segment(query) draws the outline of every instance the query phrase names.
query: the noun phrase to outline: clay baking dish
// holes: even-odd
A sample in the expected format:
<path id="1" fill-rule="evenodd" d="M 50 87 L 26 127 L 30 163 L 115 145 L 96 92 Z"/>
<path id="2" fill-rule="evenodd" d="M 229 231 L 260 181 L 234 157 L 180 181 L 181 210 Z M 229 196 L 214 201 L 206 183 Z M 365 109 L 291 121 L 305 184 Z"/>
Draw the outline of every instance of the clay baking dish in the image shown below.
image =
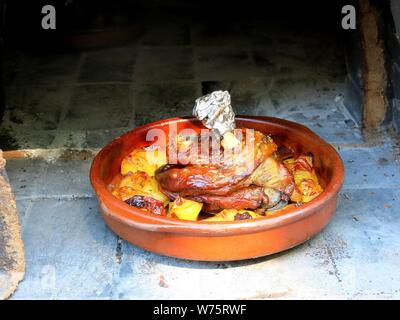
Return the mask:
<path id="1" fill-rule="evenodd" d="M 174 122 L 178 129 L 191 128 L 199 131 L 202 126 L 199 121 L 192 118 L 173 118 L 148 124 L 134 129 L 115 139 L 98 153 L 92 164 L 90 172 L 91 183 L 97 195 L 102 216 L 108 226 L 117 234 L 131 243 L 142 248 L 162 255 L 195 260 L 224 261 L 254 258 L 279 252 L 295 246 L 309 239 L 324 228 L 335 213 L 338 195 L 344 179 L 344 169 L 343 162 L 334 148 L 306 127 L 286 120 L 268 117 L 236 116 L 237 127 L 246 127 L 272 134 L 275 141 L 304 153 L 312 153 L 314 157 L 314 164 L 324 189 L 323 193 L 310 202 L 294 208 L 288 208 L 276 215 L 259 219 L 228 222 L 197 222 L 174 219 L 146 213 L 119 200 L 112 195 L 108 186 L 115 175 L 119 172 L 122 159 L 133 149 L 151 144 L 145 140 L 148 129 L 157 128 L 168 132 L 169 124 Z"/>

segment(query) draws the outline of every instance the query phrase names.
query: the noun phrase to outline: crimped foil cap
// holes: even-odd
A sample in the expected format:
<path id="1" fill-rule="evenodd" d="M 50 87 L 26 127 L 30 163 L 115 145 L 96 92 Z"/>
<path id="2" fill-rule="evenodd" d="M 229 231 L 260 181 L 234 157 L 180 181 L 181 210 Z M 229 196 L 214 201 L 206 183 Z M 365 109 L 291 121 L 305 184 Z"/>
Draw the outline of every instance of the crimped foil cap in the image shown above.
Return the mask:
<path id="1" fill-rule="evenodd" d="M 204 126 L 215 131 L 219 136 L 223 136 L 227 132 L 231 131 L 235 129 L 235 115 L 232 108 L 230 94 L 226 91 L 215 91 L 209 94 L 208 94 L 196 99 L 195 104 L 193 111 L 193 115 L 203 122 Z"/>

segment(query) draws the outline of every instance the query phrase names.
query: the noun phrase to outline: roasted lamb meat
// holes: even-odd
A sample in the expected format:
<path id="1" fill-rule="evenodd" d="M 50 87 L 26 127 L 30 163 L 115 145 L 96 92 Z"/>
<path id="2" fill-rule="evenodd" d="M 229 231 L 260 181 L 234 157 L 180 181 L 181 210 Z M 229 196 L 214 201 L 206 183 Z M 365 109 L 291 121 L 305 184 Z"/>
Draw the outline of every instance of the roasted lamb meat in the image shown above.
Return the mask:
<path id="1" fill-rule="evenodd" d="M 213 213 L 225 209 L 267 209 L 277 204 L 282 198 L 287 200 L 293 191 L 294 183 L 292 174 L 286 168 L 275 156 L 277 147 L 271 138 L 258 131 L 254 131 L 254 143 L 251 152 L 244 147 L 238 152 L 233 152 L 226 157 L 222 157 L 225 149 L 221 148 L 221 162 L 202 165 L 195 162 L 187 165 L 178 164 L 174 165 L 167 164 L 157 170 L 155 176 L 160 186 L 160 191 L 174 201 L 178 196 L 204 203 L 203 211 Z M 242 146 L 245 142 L 243 137 Z"/>

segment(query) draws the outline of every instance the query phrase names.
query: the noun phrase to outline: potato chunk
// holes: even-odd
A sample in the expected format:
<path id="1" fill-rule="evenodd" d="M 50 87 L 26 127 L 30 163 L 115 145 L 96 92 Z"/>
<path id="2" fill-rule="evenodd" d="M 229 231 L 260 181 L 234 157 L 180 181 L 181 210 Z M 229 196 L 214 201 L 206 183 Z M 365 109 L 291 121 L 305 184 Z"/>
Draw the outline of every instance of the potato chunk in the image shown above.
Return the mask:
<path id="1" fill-rule="evenodd" d="M 228 209 L 224 209 L 210 218 L 205 219 L 204 221 L 228 221 L 243 220 L 257 218 L 262 217 L 262 216 L 250 210 L 244 210 Z"/>
<path id="2" fill-rule="evenodd" d="M 147 196 L 163 202 L 165 206 L 168 202 L 168 198 L 159 190 L 158 184 L 154 177 L 150 176 L 145 172 L 140 171 L 133 174 L 131 174 L 123 178 L 117 188 L 113 190 L 113 194 L 118 198 L 124 201 L 136 195 Z"/>
<path id="3" fill-rule="evenodd" d="M 183 220 L 187 220 L 196 221 L 201 210 L 203 205 L 202 203 L 197 202 L 179 197 L 173 202 L 170 202 L 169 207 L 169 215 L 173 217 L 176 217 Z"/>
<path id="4" fill-rule="evenodd" d="M 291 158 L 284 161 L 285 166 L 290 170 L 293 175 L 295 183 L 295 188 L 292 194 L 290 199 L 294 202 L 300 202 L 305 203 L 310 201 L 319 195 L 323 190 L 319 183 L 319 181 L 315 171 L 313 167 L 312 158 L 309 156 L 301 156 L 295 159 Z"/>
<path id="5" fill-rule="evenodd" d="M 155 174 L 155 172 L 158 168 L 167 163 L 166 152 L 157 149 L 153 150 L 138 149 L 134 149 L 129 155 L 122 160 L 121 167 L 121 174 L 123 175 L 132 174 L 137 172 L 142 171 L 153 177 Z"/>

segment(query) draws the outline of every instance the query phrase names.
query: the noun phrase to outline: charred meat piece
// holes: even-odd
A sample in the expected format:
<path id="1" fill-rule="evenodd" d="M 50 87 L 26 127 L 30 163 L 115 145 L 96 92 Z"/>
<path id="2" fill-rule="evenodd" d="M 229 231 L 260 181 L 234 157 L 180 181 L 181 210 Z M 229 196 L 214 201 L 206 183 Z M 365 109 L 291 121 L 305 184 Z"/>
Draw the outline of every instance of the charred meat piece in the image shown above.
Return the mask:
<path id="1" fill-rule="evenodd" d="M 226 193 L 232 191 L 228 186 L 232 187 L 240 182 L 250 175 L 263 161 L 269 157 L 276 151 L 277 147 L 271 138 L 257 131 L 254 131 L 253 143 L 253 151 L 245 147 L 241 148 L 240 152 L 225 153 L 221 150 L 220 162 L 208 164 L 190 164 L 186 166 L 179 165 L 175 166 L 167 165 L 158 169 L 156 173 L 156 178 L 162 188 L 170 191 L 179 193 L 191 190 L 191 195 L 209 193 L 216 189 L 227 187 Z"/>
<path id="2" fill-rule="evenodd" d="M 277 159 L 280 161 L 282 161 L 292 157 L 294 157 L 295 153 L 292 149 L 283 145 L 280 145 L 277 150 L 275 154 Z"/>
<path id="3" fill-rule="evenodd" d="M 294 181 L 292 173 L 275 157 L 271 156 L 264 161 L 251 175 L 251 176 L 246 179 L 245 183 L 252 184 L 266 188 L 271 188 L 280 191 L 284 197 L 284 195 L 289 196 L 292 194 L 294 187 Z"/>
<path id="4" fill-rule="evenodd" d="M 204 220 L 207 221 L 232 221 L 245 220 L 258 218 L 263 216 L 253 211 L 247 210 L 225 209 L 208 218 Z"/>
<path id="5" fill-rule="evenodd" d="M 267 206 L 269 202 L 268 196 L 264 192 L 263 187 L 250 186 L 245 188 L 241 189 L 224 196 L 207 195 L 203 195 L 191 197 L 188 198 L 195 201 L 204 203 L 203 211 L 210 213 L 214 213 L 220 211 L 224 209 L 254 209 Z"/>
<path id="6" fill-rule="evenodd" d="M 139 209 L 143 209 L 150 212 L 151 213 L 164 216 L 166 215 L 166 211 L 164 207 L 163 202 L 147 196 L 137 195 L 136 195 L 128 199 L 124 202 Z"/>
<path id="7" fill-rule="evenodd" d="M 252 217 L 248 212 L 244 212 L 242 213 L 238 213 L 234 216 L 234 220 L 243 220 L 252 219 Z"/>

